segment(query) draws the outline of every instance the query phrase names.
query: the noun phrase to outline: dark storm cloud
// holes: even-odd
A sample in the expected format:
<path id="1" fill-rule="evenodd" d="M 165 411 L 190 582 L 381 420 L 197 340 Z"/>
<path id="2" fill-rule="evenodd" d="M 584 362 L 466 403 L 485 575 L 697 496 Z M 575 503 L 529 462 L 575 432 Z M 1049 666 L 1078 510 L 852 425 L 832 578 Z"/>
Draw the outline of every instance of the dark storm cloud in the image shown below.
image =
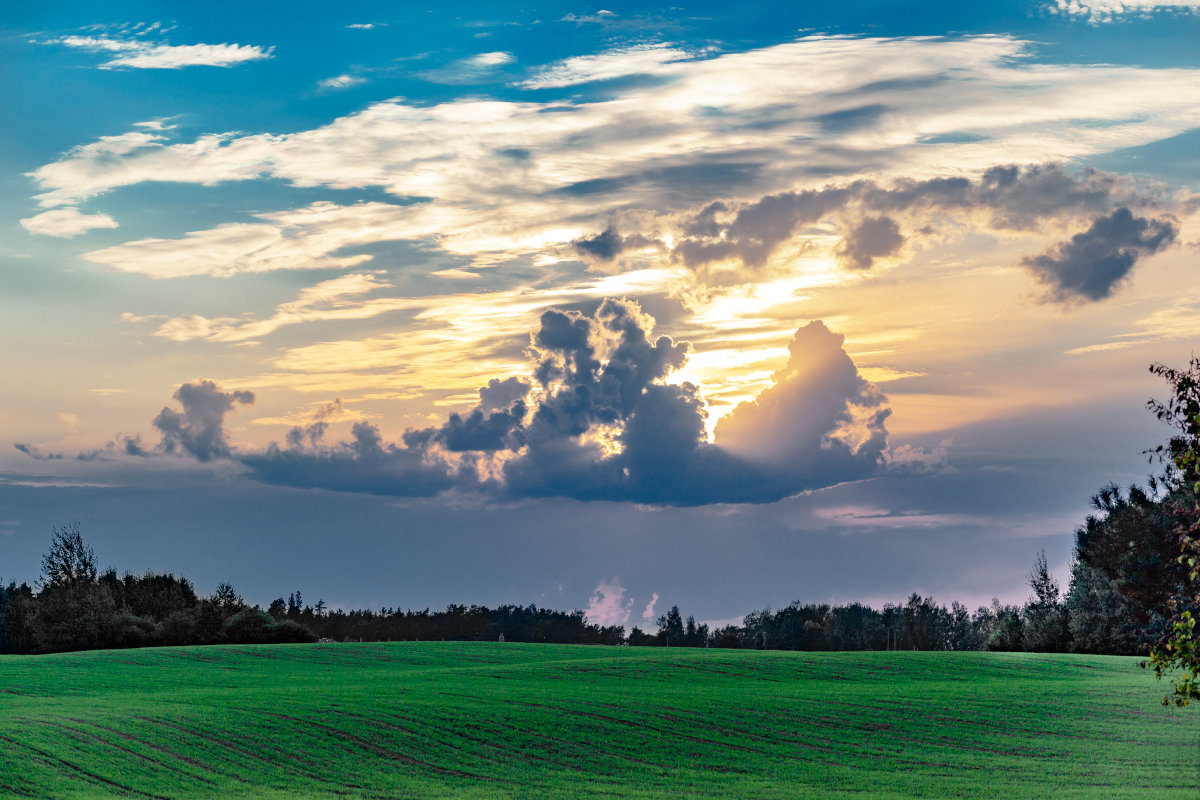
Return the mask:
<path id="1" fill-rule="evenodd" d="M 1135 216 L 1129 209 L 1122 207 L 1106 216 L 1098 217 L 1086 231 L 1076 234 L 1067 242 L 1059 242 L 1038 256 L 1022 258 L 1022 264 L 1030 269 L 1037 279 L 1049 287 L 1051 299 L 1058 301 L 1085 300 L 1097 301 L 1108 297 L 1125 278 L 1142 255 L 1156 253 L 1173 243 L 1178 233 L 1178 223 L 1170 216 L 1153 219 Z"/>
<path id="2" fill-rule="evenodd" d="M 1169 205 L 1166 201 L 1135 189 L 1119 177 L 1091 169 L 1071 173 L 1056 165 L 993 167 L 974 179 L 962 177 L 896 181 L 887 185 L 865 180 L 841 186 L 769 195 L 751 203 L 712 202 L 679 222 L 681 235 L 670 251 L 675 259 L 698 271 L 715 262 L 733 260 L 750 269 L 760 269 L 778 248 L 809 225 L 836 224 L 844 233 L 837 255 L 845 267 L 868 270 L 876 258 L 894 254 L 904 242 L 900 224 L 907 222 L 921 233 L 934 230 L 939 217 L 974 216 L 980 224 L 993 230 L 1034 230 L 1051 221 L 1060 224 L 1130 206 L 1157 211 Z M 618 249 L 620 240 L 611 229 L 589 240 L 598 248 Z M 1107 268 L 1118 266 L 1129 258 L 1117 257 Z M 1135 245 L 1139 252 L 1156 252 L 1147 245 Z M 1092 299 L 1107 296 L 1082 293 Z M 1171 243 L 1167 237 L 1157 249 Z"/>
<path id="3" fill-rule="evenodd" d="M 365 422 L 357 422 L 352 429 L 352 440 L 330 447 L 313 450 L 283 449 L 273 444 L 263 452 L 237 455 L 237 460 L 248 468 L 252 477 L 269 484 L 393 496 L 414 497 L 432 496 L 452 486 L 455 479 L 444 469 L 424 463 L 422 451 L 403 449 L 384 442 L 377 428 Z"/>
<path id="4" fill-rule="evenodd" d="M 621 235 L 615 227 L 611 225 L 603 231 L 591 237 L 583 237 L 572 242 L 572 246 L 576 253 L 586 260 L 601 263 L 611 262 L 627 251 L 650 247 L 663 248 L 662 243 L 658 240 L 637 233 L 626 236 Z"/>
<path id="5" fill-rule="evenodd" d="M 62 453 L 43 453 L 40 449 L 33 445 L 24 443 L 15 443 L 13 448 L 37 460 L 59 460 L 64 457 Z"/>
<path id="6" fill-rule="evenodd" d="M 189 455 L 202 461 L 224 457 L 244 465 L 252 478 L 269 484 L 408 497 L 431 496 L 452 488 L 512 498 L 557 497 L 680 505 L 772 502 L 808 489 L 875 475 L 884 468 L 886 398 L 861 377 L 843 348 L 843 338 L 816 321 L 797 331 L 787 366 L 774 375 L 775 384 L 719 425 L 717 444 L 709 444 L 705 435 L 706 405 L 696 385 L 667 383 L 671 374 L 685 364 L 690 345 L 653 333 L 654 321 L 635 301 L 608 299 L 591 314 L 555 309 L 544 312 L 529 342 L 532 382 L 515 377 L 493 379 L 479 391 L 480 402 L 467 413 L 451 414 L 441 426 L 407 430 L 399 443 L 386 442 L 376 425 L 354 423 L 350 440 L 324 446 L 324 418 L 290 431 L 284 447 L 274 444 L 259 452 L 231 452 L 222 421 L 235 404 L 253 402 L 250 392 L 225 392 L 209 381 L 183 385 L 176 394 L 185 411 L 164 410 L 153 422 L 164 435 L 163 452 Z"/>
<path id="7" fill-rule="evenodd" d="M 673 254 L 691 268 L 733 257 L 749 267 L 761 267 L 772 253 L 784 242 L 789 239 L 800 225 L 814 223 L 849 204 L 854 198 L 853 190 L 836 188 L 770 195 L 754 203 L 738 207 L 732 218 L 728 219 L 732 209 L 724 203 L 709 204 L 684 224 L 690 234 L 675 246 Z"/>
<path id="8" fill-rule="evenodd" d="M 184 383 L 173 397 L 183 405 L 182 413 L 165 406 L 152 423 L 161 434 L 160 450 L 168 454 L 187 454 L 202 462 L 230 455 L 230 451 L 223 428 L 224 418 L 237 404 L 254 404 L 254 393 L 247 391 L 223 392 L 213 381 L 204 380 L 193 383 Z"/>
<path id="9" fill-rule="evenodd" d="M 854 269 L 871 269 L 875 259 L 892 255 L 899 251 L 905 240 L 896 222 L 888 217 L 865 218 L 846 234 L 837 252 L 841 264 Z"/>

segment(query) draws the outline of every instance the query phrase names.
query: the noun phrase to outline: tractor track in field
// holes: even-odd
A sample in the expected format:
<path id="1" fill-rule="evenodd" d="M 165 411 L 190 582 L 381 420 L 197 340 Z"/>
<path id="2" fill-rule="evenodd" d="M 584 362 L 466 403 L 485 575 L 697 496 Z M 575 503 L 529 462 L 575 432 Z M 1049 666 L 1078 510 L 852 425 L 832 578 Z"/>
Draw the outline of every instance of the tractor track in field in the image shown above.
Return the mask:
<path id="1" fill-rule="evenodd" d="M 247 779 L 233 773 L 223 772 L 208 764 L 181 754 L 166 747 L 143 740 L 127 732 L 103 724 L 72 718 L 68 718 L 72 721 L 81 724 L 87 724 L 99 729 L 104 730 L 120 738 L 137 743 L 152 750 L 165 754 L 179 761 L 222 777 L 227 778 L 243 783 L 250 783 Z"/>
<path id="2" fill-rule="evenodd" d="M 309 720 L 273 712 L 262 712 L 267 716 L 303 724 L 323 730 L 343 740 L 352 742 L 360 747 L 393 760 L 413 766 L 421 767 L 443 775 L 464 778 L 470 778 L 482 781 L 512 783 L 510 781 L 463 771 L 444 768 L 401 752 L 386 748 L 342 729 Z"/>
<path id="3" fill-rule="evenodd" d="M 38 724 L 63 730 L 69 738 L 82 742 L 94 742 L 127 754 L 154 766 L 168 770 L 184 777 L 202 782 L 211 786 L 216 784 L 213 780 L 196 775 L 171 764 L 158 760 L 80 728 L 74 727 L 61 723 L 52 722 L 44 720 L 36 720 Z M 80 720 L 71 719 L 70 721 L 82 724 Z"/>
<path id="4" fill-rule="evenodd" d="M 283 770 L 287 772 L 314 780 L 320 783 L 329 783 L 327 777 L 319 773 L 304 770 L 294 766 L 295 761 L 314 767 L 319 766 L 307 759 L 291 758 L 286 761 L 277 761 L 216 737 L 174 722 L 142 716 L 135 716 L 134 718 L 148 723 L 176 730 L 186 735 L 195 737 L 227 750 L 236 752 L 246 757 Z M 331 794 L 348 795 L 352 792 L 336 789 L 328 789 Z M 356 789 L 364 787 L 339 781 L 339 786 L 345 786 Z"/>
<path id="5" fill-rule="evenodd" d="M 97 774 L 67 760 L 27 743 L 17 741 L 5 735 L 0 734 L 0 739 L 14 745 L 36 753 L 46 763 L 52 766 L 56 764 L 86 782 L 116 789 L 126 794 L 150 798 L 154 800 L 171 800 L 171 798 L 147 792 L 127 786 Z"/>

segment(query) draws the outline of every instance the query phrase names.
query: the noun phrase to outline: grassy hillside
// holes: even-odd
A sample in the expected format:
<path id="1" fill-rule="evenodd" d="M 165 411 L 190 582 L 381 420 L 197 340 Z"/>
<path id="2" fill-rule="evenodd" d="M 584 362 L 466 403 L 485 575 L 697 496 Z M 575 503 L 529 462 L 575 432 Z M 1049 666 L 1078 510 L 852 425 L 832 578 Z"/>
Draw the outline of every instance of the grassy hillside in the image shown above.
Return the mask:
<path id="1" fill-rule="evenodd" d="M 1128 658 L 967 653 L 785 653 L 473 643 L 400 643 L 177 648 L 0 658 L 0 795 L 42 797 L 298 797 L 524 798 L 659 797 L 782 798 L 786 797 L 1189 798 L 1200 796 L 1200 711 L 1160 708 L 1161 688 Z"/>

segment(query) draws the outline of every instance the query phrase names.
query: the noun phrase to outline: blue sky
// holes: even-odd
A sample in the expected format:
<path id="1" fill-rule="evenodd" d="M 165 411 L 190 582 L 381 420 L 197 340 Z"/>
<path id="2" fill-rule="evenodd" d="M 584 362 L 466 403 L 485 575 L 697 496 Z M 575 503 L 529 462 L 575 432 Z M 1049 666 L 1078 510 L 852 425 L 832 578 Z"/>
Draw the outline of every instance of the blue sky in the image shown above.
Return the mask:
<path id="1" fill-rule="evenodd" d="M 638 624 L 652 597 L 713 621 L 796 600 L 901 600 L 910 590 L 973 603 L 1024 599 L 1024 575 L 1039 548 L 1064 575 L 1074 529 L 1100 485 L 1139 480 L 1153 469 L 1142 452 L 1166 436 L 1142 407 L 1160 388 L 1145 367 L 1187 361 L 1200 329 L 1200 284 L 1195 277 L 1200 139 L 1198 5 L 1060 2 L 541 6 L 352 4 L 188 9 L 131 3 L 5 10 L 0 98 L 8 112 L 0 149 L 0 318 L 11 385 L 0 412 L 0 577 L 32 580 L 51 525 L 78 520 L 106 563 L 189 574 L 204 591 L 227 579 L 260 603 L 298 589 L 339 606 L 522 602 L 588 608 L 599 621 Z"/>

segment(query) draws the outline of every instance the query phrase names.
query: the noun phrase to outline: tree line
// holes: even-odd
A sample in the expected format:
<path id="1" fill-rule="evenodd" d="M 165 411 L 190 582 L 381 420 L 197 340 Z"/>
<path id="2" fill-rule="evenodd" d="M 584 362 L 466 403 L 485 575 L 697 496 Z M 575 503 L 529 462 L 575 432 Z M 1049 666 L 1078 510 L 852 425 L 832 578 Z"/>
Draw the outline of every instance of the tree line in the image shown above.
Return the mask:
<path id="1" fill-rule="evenodd" d="M 263 608 L 249 604 L 226 582 L 210 595 L 200 595 L 186 578 L 155 572 L 119 575 L 115 569 L 99 572 L 94 551 L 84 542 L 78 523 L 54 529 L 36 586 L 0 582 L 0 652 L 23 653 L 162 645 L 370 640 L 493 640 L 582 644 L 799 650 L 988 650 L 1114 654 L 1148 653 L 1159 676 L 1179 666 L 1184 676 L 1176 680 L 1176 702 L 1200 698 L 1200 647 L 1195 626 L 1200 609 L 1200 365 L 1195 357 L 1187 370 L 1151 367 L 1172 384 L 1173 396 L 1166 404 L 1150 400 L 1149 409 L 1176 429 L 1168 444 L 1151 451 L 1163 460 L 1164 472 L 1143 486 L 1106 486 L 1091 499 L 1094 511 L 1077 530 L 1069 583 L 1064 592 L 1048 569 L 1044 553 L 1039 553 L 1027 578 L 1031 593 L 1023 605 L 1003 605 L 997 600 L 971 611 L 956 601 L 948 607 L 913 592 L 905 602 L 877 609 L 857 603 L 842 605 L 796 602 L 782 609 L 751 612 L 739 624 L 713 629 L 674 608 L 658 618 L 655 632 L 589 623 L 584 612 L 511 605 L 496 607 L 452 605 L 441 611 L 328 609 L 323 601 L 307 606 L 298 591 Z"/>
<path id="2" fill-rule="evenodd" d="M 123 574 L 97 570 L 95 555 L 76 524 L 54 529 L 37 590 L 27 584 L 0 584 L 0 652 L 27 653 L 166 645 L 335 641 L 489 641 L 788 650 L 984 650 L 1137 654 L 1164 635 L 1171 605 L 1187 592 L 1186 570 L 1174 560 L 1170 534 L 1194 498 L 1183 485 L 1163 492 L 1163 484 L 1154 481 L 1154 491 L 1108 487 L 1093 498 L 1097 511 L 1077 532 L 1070 585 L 1063 593 L 1040 552 L 1028 576 L 1031 595 L 1024 605 L 1003 605 L 997 600 L 972 611 L 957 601 L 948 607 L 914 592 L 902 603 L 875 608 L 858 603 L 840 605 L 798 602 L 776 610 L 765 609 L 747 614 L 741 624 L 712 629 L 674 607 L 658 618 L 656 631 L 588 623 L 584 610 L 562 611 L 532 606 L 449 605 L 445 610 L 342 610 L 307 604 L 298 590 L 263 607 L 248 604 L 231 585 L 222 582 L 211 595 L 200 595 L 188 579 L 168 573 Z"/>

